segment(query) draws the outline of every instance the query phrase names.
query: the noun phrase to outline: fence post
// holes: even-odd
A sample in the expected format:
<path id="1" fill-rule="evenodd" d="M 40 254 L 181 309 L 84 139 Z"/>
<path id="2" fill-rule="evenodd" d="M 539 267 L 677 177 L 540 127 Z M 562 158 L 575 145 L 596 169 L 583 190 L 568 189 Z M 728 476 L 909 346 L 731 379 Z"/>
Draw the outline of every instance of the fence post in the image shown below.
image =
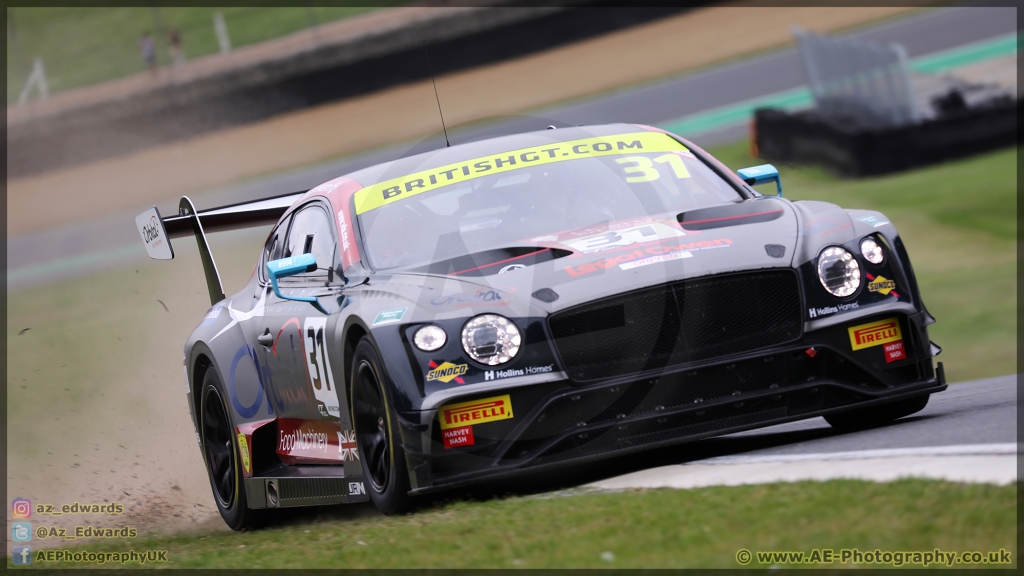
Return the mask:
<path id="1" fill-rule="evenodd" d="M 27 102 L 33 86 L 37 87 L 39 91 L 41 100 L 48 98 L 48 85 L 46 81 L 42 58 L 36 57 L 33 64 L 33 69 L 27 80 L 25 85 L 19 95 L 18 102 L 19 107 Z"/>
<path id="2" fill-rule="evenodd" d="M 226 54 L 231 52 L 231 43 L 223 16 L 222 12 L 216 12 L 213 17 L 214 26 L 221 54 Z"/>

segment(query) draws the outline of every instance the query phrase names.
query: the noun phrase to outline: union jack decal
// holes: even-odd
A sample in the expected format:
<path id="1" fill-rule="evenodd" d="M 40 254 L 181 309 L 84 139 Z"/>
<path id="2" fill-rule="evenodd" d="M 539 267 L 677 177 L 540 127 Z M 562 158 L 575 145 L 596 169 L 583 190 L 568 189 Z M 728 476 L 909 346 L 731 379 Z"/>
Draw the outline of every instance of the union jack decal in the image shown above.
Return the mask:
<path id="1" fill-rule="evenodd" d="M 354 431 L 337 431 L 339 442 L 339 451 L 340 459 L 344 461 L 354 461 L 360 459 L 355 435 Z"/>

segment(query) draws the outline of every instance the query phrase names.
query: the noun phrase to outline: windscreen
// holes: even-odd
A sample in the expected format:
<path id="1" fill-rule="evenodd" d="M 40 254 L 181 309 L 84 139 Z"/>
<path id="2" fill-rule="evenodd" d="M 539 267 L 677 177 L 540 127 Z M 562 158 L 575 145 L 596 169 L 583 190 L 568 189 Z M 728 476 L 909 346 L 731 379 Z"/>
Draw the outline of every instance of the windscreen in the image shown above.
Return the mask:
<path id="1" fill-rule="evenodd" d="M 676 140 L 662 133 L 645 132 L 562 142 L 497 154 L 395 178 L 360 190 L 354 197 L 369 266 L 376 270 L 416 266 L 489 250 L 556 244 L 560 233 L 582 229 L 593 230 L 638 217 L 663 216 L 673 221 L 678 213 L 742 199 L 739 193 Z M 566 248 L 576 250 L 580 247 L 567 243 Z"/>

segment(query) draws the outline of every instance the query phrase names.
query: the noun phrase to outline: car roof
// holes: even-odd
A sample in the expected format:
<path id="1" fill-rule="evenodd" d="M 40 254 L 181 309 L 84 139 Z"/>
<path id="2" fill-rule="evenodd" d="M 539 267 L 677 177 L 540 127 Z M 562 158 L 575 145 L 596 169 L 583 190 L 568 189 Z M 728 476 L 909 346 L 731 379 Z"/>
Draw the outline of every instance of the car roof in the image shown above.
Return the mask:
<path id="1" fill-rule="evenodd" d="M 613 124 L 584 126 L 541 130 L 485 139 L 430 151 L 367 167 L 346 175 L 364 187 L 370 186 L 377 183 L 423 170 L 427 170 L 502 152 L 592 137 L 605 136 L 642 132 L 649 132 L 647 128 L 631 124 L 618 123 Z"/>

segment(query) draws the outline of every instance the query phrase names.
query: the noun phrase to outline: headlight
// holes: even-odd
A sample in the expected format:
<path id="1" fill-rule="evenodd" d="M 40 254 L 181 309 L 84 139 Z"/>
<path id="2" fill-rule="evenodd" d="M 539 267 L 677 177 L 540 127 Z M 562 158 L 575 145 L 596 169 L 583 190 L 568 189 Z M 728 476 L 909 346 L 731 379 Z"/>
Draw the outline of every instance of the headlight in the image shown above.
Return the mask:
<path id="1" fill-rule="evenodd" d="M 884 254 L 880 245 L 871 237 L 867 237 L 861 241 L 860 247 L 862 254 L 866 260 L 873 264 L 881 264 L 884 258 Z"/>
<path id="2" fill-rule="evenodd" d="M 497 365 L 506 363 L 516 356 L 521 344 L 521 335 L 515 324 L 502 316 L 491 314 L 484 314 L 471 319 L 464 327 L 462 331 L 462 345 L 467 354 L 476 362 L 487 365 Z"/>
<path id="3" fill-rule="evenodd" d="M 445 343 L 447 338 L 444 330 L 437 326 L 433 325 L 427 325 L 418 329 L 414 335 L 414 343 L 416 347 L 424 351 L 434 351 L 440 349 Z"/>
<path id="4" fill-rule="evenodd" d="M 860 285 L 861 272 L 857 261 L 851 253 L 840 247 L 833 246 L 825 249 L 819 255 L 817 268 L 820 281 L 827 291 L 838 297 L 847 297 L 856 292 Z"/>

